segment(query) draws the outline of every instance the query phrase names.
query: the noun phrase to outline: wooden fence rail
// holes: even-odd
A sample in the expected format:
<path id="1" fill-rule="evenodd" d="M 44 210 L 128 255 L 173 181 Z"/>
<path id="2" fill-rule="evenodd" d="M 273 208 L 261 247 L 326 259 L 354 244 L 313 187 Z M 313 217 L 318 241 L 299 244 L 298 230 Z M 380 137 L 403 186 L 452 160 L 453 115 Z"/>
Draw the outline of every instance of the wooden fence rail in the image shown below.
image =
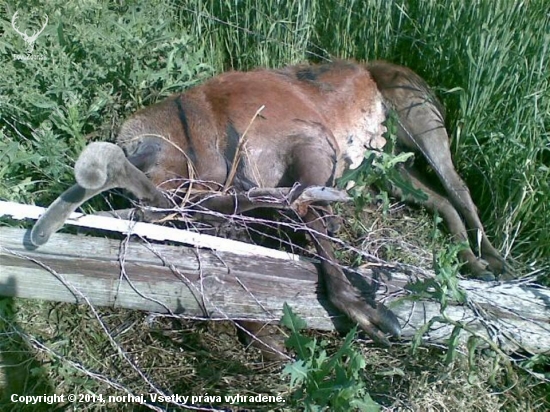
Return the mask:
<path id="1" fill-rule="evenodd" d="M 247 255 L 196 247 L 167 245 L 131 238 L 120 240 L 56 233 L 45 246 L 35 249 L 25 242 L 29 231 L 10 227 L 0 227 L 0 295 L 136 309 L 144 311 L 179 314 L 192 318 L 278 320 L 282 314 L 283 302 L 287 303 L 315 329 L 330 330 L 343 322 L 342 317 L 335 315 L 317 287 L 317 267 L 309 261 Z M 496 342 L 505 350 L 523 349 L 532 353 L 550 352 L 550 290 L 526 281 L 486 282 L 460 279 L 459 286 L 467 293 L 468 303 L 462 306 L 452 302 L 444 312 L 448 318 L 466 325 L 468 329 Z M 377 299 L 381 299 L 398 315 L 403 327 L 403 339 L 409 339 L 433 317 L 440 315 L 440 304 L 429 299 L 412 299 L 406 287 L 409 282 L 423 278 L 418 274 L 405 274 L 389 266 L 384 268 L 377 266 L 363 272 L 368 282 L 380 278 L 385 287 L 378 288 Z M 424 336 L 426 342 L 446 342 L 454 325 L 436 322 Z M 391 276 L 380 276 L 382 272 Z"/>

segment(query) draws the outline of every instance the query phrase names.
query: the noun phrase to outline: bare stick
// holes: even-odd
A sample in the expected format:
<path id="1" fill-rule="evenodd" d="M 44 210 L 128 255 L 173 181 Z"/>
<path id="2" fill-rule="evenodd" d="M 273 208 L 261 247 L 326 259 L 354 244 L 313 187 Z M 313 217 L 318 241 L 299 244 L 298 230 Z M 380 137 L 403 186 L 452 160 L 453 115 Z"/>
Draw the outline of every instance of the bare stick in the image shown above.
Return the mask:
<path id="1" fill-rule="evenodd" d="M 246 142 L 247 138 L 246 139 L 247 133 L 254 121 L 261 112 L 265 107 L 263 104 L 256 112 L 249 123 L 242 136 L 236 151 L 235 154 L 230 172 L 226 180 L 223 191 L 227 191 L 233 180 L 240 160 L 241 154 L 243 147 Z"/>

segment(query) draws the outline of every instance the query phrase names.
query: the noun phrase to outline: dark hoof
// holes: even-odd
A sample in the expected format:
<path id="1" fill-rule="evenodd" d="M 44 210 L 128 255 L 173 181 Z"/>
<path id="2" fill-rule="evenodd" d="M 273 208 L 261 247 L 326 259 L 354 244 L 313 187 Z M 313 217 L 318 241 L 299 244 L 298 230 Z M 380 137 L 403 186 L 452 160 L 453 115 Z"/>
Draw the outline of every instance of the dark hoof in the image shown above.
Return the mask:
<path id="1" fill-rule="evenodd" d="M 377 308 L 380 315 L 380 321 L 377 326 L 379 327 L 381 331 L 385 333 L 394 337 L 400 337 L 401 333 L 401 327 L 397 317 L 394 313 L 382 304 L 377 304 Z"/>
<path id="2" fill-rule="evenodd" d="M 508 270 L 507 265 L 504 259 L 500 255 L 496 256 L 489 254 L 482 254 L 482 260 L 487 263 L 487 270 L 490 270 L 493 274 L 498 275 L 503 274 Z"/>
<path id="3" fill-rule="evenodd" d="M 497 276 L 499 280 L 503 281 L 516 279 L 518 277 L 518 273 L 514 270 L 512 266 L 505 261 L 501 256 L 485 255 L 484 254 L 483 258 L 488 264 L 487 269 Z"/>
<path id="4" fill-rule="evenodd" d="M 345 309 L 341 307 L 339 309 L 348 315 L 352 321 L 357 322 L 360 328 L 371 338 L 378 344 L 385 347 L 391 346 L 388 336 L 400 337 L 401 331 L 401 327 L 395 314 L 381 304 L 370 305 L 363 302 L 354 302 Z"/>
<path id="5" fill-rule="evenodd" d="M 467 267 L 470 273 L 470 278 L 485 281 L 495 281 L 496 279 L 495 273 L 490 269 L 488 263 L 482 259 L 475 259 L 477 260 L 470 261 Z"/>
<path id="6" fill-rule="evenodd" d="M 513 280 L 518 278 L 520 274 L 516 272 L 509 264 L 505 263 L 504 265 L 504 269 L 500 274 L 498 277 L 498 280 L 505 281 Z"/>
<path id="7" fill-rule="evenodd" d="M 162 220 L 171 214 L 170 212 L 160 211 L 156 211 L 145 208 L 137 208 L 134 214 L 134 219 L 140 222 L 150 223 L 154 223 L 158 222 Z"/>

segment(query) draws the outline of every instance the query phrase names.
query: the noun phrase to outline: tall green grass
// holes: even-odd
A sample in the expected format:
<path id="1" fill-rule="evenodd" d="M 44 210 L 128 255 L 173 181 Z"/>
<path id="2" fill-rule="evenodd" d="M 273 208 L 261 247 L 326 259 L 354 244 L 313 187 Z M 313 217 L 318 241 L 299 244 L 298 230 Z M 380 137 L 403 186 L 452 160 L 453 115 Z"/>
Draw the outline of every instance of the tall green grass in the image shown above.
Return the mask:
<path id="1" fill-rule="evenodd" d="M 368 1 L 348 0 L 240 1 L 226 0 L 211 2 L 180 1 L 182 24 L 204 35 L 219 57 L 215 68 L 246 69 L 260 65 L 273 67 L 304 60 L 317 61 L 338 58 L 352 58 L 360 60 L 385 59 L 411 67 L 425 78 L 437 92 L 447 109 L 447 125 L 452 140 L 455 162 L 460 173 L 466 180 L 490 234 L 505 254 L 525 263 L 537 262 L 542 266 L 550 265 L 550 69 L 550 18 L 545 0 L 532 1 L 466 2 L 458 0 L 443 2 L 435 0 L 416 2 L 372 0 Z"/>
<path id="2" fill-rule="evenodd" d="M 545 0 L 488 2 L 369 0 L 192 0 L 113 3 L 99 0 L 74 3 L 51 0 L 44 2 L 11 1 L 2 6 L 0 52 L 0 197 L 29 202 L 49 202 L 71 181 L 70 167 L 81 148 L 91 139 L 110 139 L 123 118 L 135 109 L 190 86 L 213 73 L 229 69 L 248 69 L 259 66 L 275 67 L 299 62 L 349 58 L 368 60 L 380 58 L 407 65 L 420 73 L 434 88 L 447 108 L 447 123 L 453 143 L 454 158 L 461 175 L 465 177 L 491 237 L 507 253 L 522 262 L 550 265 L 550 137 L 548 132 L 550 114 L 549 69 L 550 19 Z M 17 9 L 23 25 L 25 15 L 49 14 L 50 23 L 36 43 L 36 52 L 47 55 L 44 61 L 16 62 L 11 56 L 24 50 L 24 43 L 11 27 L 10 18 Z"/>

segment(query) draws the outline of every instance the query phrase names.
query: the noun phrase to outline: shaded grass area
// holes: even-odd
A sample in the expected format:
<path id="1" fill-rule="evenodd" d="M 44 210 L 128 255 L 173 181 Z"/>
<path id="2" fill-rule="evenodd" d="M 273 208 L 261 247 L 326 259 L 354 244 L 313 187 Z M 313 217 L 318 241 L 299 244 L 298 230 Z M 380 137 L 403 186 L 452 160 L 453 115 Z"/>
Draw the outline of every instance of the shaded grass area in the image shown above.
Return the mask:
<path id="1" fill-rule="evenodd" d="M 73 181 L 71 168 L 77 155 L 90 140 L 112 140 L 123 119 L 132 112 L 226 69 L 249 69 L 259 66 L 278 67 L 293 63 L 341 58 L 385 59 L 412 67 L 432 85 L 447 108 L 447 123 L 457 167 L 466 180 L 495 244 L 517 262 L 521 272 L 550 266 L 550 140 L 549 129 L 550 109 L 549 68 L 550 20 L 544 0 L 525 2 L 480 2 L 474 5 L 460 1 L 436 2 L 326 0 L 248 1 L 155 0 L 145 3 L 92 1 L 75 3 L 52 0 L 45 2 L 9 1 L 0 8 L 0 199 L 47 205 Z M 209 324 L 166 319 L 149 324 L 146 315 L 137 312 L 101 310 L 100 314 L 111 334 L 139 369 L 131 368 L 108 338 L 90 309 L 61 304 L 4 299 L 1 303 L 1 354 L 4 376 L 2 407 L 14 407 L 5 398 L 11 392 L 34 394 L 82 392 L 125 395 L 120 385 L 135 393 L 152 391 L 138 370 L 161 389 L 181 394 L 284 393 L 288 388 L 280 378 L 280 365 L 264 365 L 254 351 L 242 351 L 232 324 Z M 383 405 L 424 410 L 548 410 L 548 387 L 525 375 L 510 389 L 503 371 L 493 372 L 490 358 L 479 356 L 479 370 L 474 378 L 462 359 L 449 367 L 443 364 L 438 349 L 423 349 L 413 357 L 405 344 L 389 351 L 361 344 L 369 365 L 365 374 L 372 397 Z M 357 217 L 350 213 L 345 231 L 348 240 L 386 259 L 430 266 L 432 219 L 428 216 L 401 212 L 385 215 L 377 209 Z M 50 23 L 36 41 L 34 53 L 45 60 L 15 61 L 12 56 L 25 50 L 26 44 L 12 29 L 10 19 L 19 10 L 21 29 L 35 30 L 46 13 Z M 87 204 L 87 211 L 126 203 L 120 196 L 110 195 Z M 337 346 L 335 335 L 326 337 Z"/>
<path id="2" fill-rule="evenodd" d="M 2 371 L 5 382 L 0 403 L 1 410 L 37 410 L 35 406 L 15 405 L 9 401 L 10 394 L 31 395 L 82 393 L 124 396 L 128 391 L 135 395 L 151 393 L 156 390 L 183 395 L 252 395 L 261 394 L 289 396 L 287 382 L 280 378 L 282 364 L 262 362 L 260 354 L 251 349 L 245 350 L 236 337 L 234 324 L 227 322 L 196 322 L 166 318 L 153 321 L 144 313 L 125 310 L 99 310 L 100 319 L 108 327 L 112 340 L 108 339 L 91 310 L 83 306 L 17 300 L 9 303 L 13 316 L 7 320 L 3 309 L 0 333 L 3 337 L 1 347 Z M 450 365 L 445 363 L 444 351 L 437 348 L 421 348 L 413 355 L 408 344 L 397 344 L 390 350 L 379 348 L 360 340 L 356 345 L 364 356 L 367 364 L 361 376 L 372 398 L 385 407 L 419 410 L 482 410 L 487 411 L 510 410 L 546 410 L 548 386 L 524 373 L 512 381 L 491 356 L 478 353 L 474 371 L 468 365 L 466 356 L 460 356 Z M 102 405 L 80 402 L 75 404 L 79 410 L 99 411 L 104 406 L 118 410 L 149 410 L 139 404 L 123 403 Z M 296 406 L 255 404 L 241 407 L 250 411 L 297 410 Z M 334 353 L 342 342 L 336 334 L 315 334 L 329 343 L 326 348 L 329 353 Z M 61 410 L 72 407 L 70 403 L 60 403 Z M 118 347 L 123 349 L 129 362 L 120 355 Z M 24 332 L 14 335 L 14 328 Z M 53 410 L 44 406 L 42 410 Z"/>

